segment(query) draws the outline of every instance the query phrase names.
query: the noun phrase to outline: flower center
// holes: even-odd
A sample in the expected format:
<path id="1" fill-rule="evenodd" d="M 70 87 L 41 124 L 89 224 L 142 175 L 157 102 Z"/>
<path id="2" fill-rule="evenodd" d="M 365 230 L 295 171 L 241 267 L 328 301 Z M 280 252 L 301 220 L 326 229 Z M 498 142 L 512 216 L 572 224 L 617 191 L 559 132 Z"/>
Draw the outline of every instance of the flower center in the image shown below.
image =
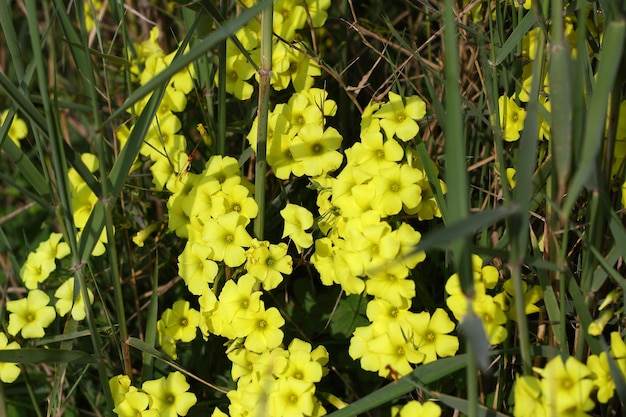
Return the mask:
<path id="1" fill-rule="evenodd" d="M 427 337 L 428 340 L 432 342 L 433 340 L 434 342 L 435 336 L 433 332 L 428 332 L 426 337 Z"/>
<path id="2" fill-rule="evenodd" d="M 264 320 L 260 320 L 259 323 L 259 327 L 261 328 L 265 328 L 267 326 L 267 322 Z"/>
<path id="3" fill-rule="evenodd" d="M 236 72 L 234 71 L 233 70 L 230 74 L 230 77 L 232 81 L 236 81 L 238 80 L 238 76 Z"/>
<path id="4" fill-rule="evenodd" d="M 225 239 L 228 243 L 232 243 L 234 240 L 234 236 L 232 235 L 227 235 L 225 238 Z"/>
<path id="5" fill-rule="evenodd" d="M 174 404 L 175 402 L 175 396 L 173 394 L 169 394 L 167 397 L 167 402 L 171 404 Z"/>
<path id="6" fill-rule="evenodd" d="M 298 399 L 296 395 L 292 393 L 291 395 L 290 393 L 289 399 L 290 403 L 294 404 L 297 403 L 297 399 Z"/>
<path id="7" fill-rule="evenodd" d="M 184 327 L 188 325 L 188 319 L 186 318 L 181 318 L 180 323 L 180 325 Z"/>
<path id="8" fill-rule="evenodd" d="M 395 183 L 391 185 L 390 190 L 393 192 L 398 192 L 400 188 L 398 184 L 396 183 Z"/>

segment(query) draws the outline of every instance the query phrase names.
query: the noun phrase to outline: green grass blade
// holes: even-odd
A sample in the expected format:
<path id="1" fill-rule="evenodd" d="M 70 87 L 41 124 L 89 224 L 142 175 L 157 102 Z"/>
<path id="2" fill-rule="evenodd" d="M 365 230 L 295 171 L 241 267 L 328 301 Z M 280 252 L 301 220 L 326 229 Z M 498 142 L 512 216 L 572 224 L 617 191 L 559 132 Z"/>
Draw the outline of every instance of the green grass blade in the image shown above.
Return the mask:
<path id="1" fill-rule="evenodd" d="M 94 207 L 84 228 L 78 242 L 78 250 L 79 258 L 84 265 L 91 257 L 92 252 L 98 241 L 105 223 L 105 209 L 101 201 L 99 200 Z"/>
<path id="2" fill-rule="evenodd" d="M 95 363 L 96 359 L 93 355 L 77 350 L 49 349 L 45 348 L 22 348 L 24 349 L 4 350 L 0 350 L 0 362 L 20 363 L 24 364 L 43 363 L 52 363 L 65 362 L 80 363 L 84 364 L 89 363 Z"/>
<path id="3" fill-rule="evenodd" d="M 533 192 L 533 178 L 537 161 L 538 125 L 538 103 L 539 87 L 543 70 L 543 60 L 539 59 L 533 62 L 533 75 L 529 102 L 527 108 L 527 114 L 520 140 L 520 148 L 518 156 L 516 175 L 516 186 L 513 192 L 513 202 L 520 210 L 518 214 L 510 219 L 508 223 L 511 240 L 511 260 L 509 266 L 514 285 L 514 291 L 516 314 L 519 331 L 521 354 L 524 373 L 529 375 L 532 365 L 531 360 L 529 334 L 526 316 L 524 309 L 525 304 L 521 269 L 524 256 L 528 247 L 529 237 L 528 225 L 530 221 L 530 209 Z M 537 45 L 537 56 L 543 56 L 545 41 L 543 33 L 540 33 Z"/>
<path id="4" fill-rule="evenodd" d="M 528 12 L 521 21 L 519 21 L 512 32 L 501 47 L 496 47 L 496 56 L 495 61 L 493 64 L 497 66 L 501 64 L 517 47 L 521 42 L 522 38 L 537 24 L 537 19 L 535 14 L 531 12 Z"/>
<path id="5" fill-rule="evenodd" d="M 466 354 L 461 354 L 454 357 L 439 359 L 437 361 L 418 366 L 412 373 L 398 380 L 397 383 L 390 383 L 383 387 L 352 403 L 346 407 L 329 414 L 328 417 L 352 417 L 366 412 L 374 408 L 387 403 L 408 393 L 414 390 L 416 383 L 425 386 L 444 377 L 464 368 L 471 357 Z"/>
<path id="6" fill-rule="evenodd" d="M 41 197 L 48 199 L 50 192 L 48 183 L 26 154 L 6 136 L 10 125 L 9 123 L 5 123 L 0 129 L 0 137 L 4 137 L 7 139 L 2 142 L 2 148 L 9 159 L 9 160 L 15 164 L 17 169 L 22 175 L 33 187 L 36 193 Z M 6 121 L 11 120 L 11 111 L 10 111 Z"/>
<path id="7" fill-rule="evenodd" d="M 130 346 L 154 357 L 160 360 L 176 370 L 201 383 L 215 390 L 225 394 L 229 391 L 229 389 L 217 386 L 196 376 L 172 360 L 166 355 L 155 348 L 136 338 L 131 337 L 125 342 Z"/>
<path id="8" fill-rule="evenodd" d="M 429 156 L 423 141 L 419 141 L 416 148 L 431 188 L 434 192 L 435 199 L 441 213 L 444 225 L 448 216 L 448 210 L 447 205 L 436 170 L 431 162 L 430 156 Z"/>
<path id="9" fill-rule="evenodd" d="M 569 185 L 562 209 L 562 216 L 569 217 L 575 204 L 579 197 L 580 193 L 592 174 L 596 166 L 595 162 L 603 142 L 603 138 L 606 124 L 606 116 L 609 97 L 621 63 L 626 33 L 626 20 L 608 22 L 604 34 L 604 40 L 600 54 L 596 81 L 592 93 L 587 116 L 581 158 L 576 164 L 578 168 Z"/>
<path id="10" fill-rule="evenodd" d="M 445 138 L 445 174 L 448 187 L 447 200 L 451 223 L 463 220 L 469 213 L 469 185 L 466 166 L 466 140 L 463 116 L 461 112 L 461 96 L 458 81 L 460 67 L 457 44 L 457 31 L 453 1 L 447 0 L 443 9 L 445 56 L 445 102 L 446 112 L 445 117 L 441 122 Z M 459 274 L 463 291 L 467 294 L 473 294 L 473 281 L 471 270 L 469 247 L 469 238 L 460 238 L 453 245 L 453 257 L 455 267 Z"/>
<path id="11" fill-rule="evenodd" d="M 0 27 L 2 27 L 5 43 L 9 51 L 11 58 L 10 60 L 13 65 L 17 77 L 21 77 L 24 73 L 24 67 L 20 50 L 21 49 L 16 31 L 12 21 L 12 14 L 9 1 L 2 1 L 0 4 Z"/>
<path id="12" fill-rule="evenodd" d="M 557 201 L 560 201 L 565 190 L 570 171 L 571 157 L 572 131 L 571 118 L 572 114 L 571 83 L 571 54 L 564 33 L 564 25 L 562 13 L 563 5 L 560 0 L 552 3 L 552 18 L 551 43 L 549 49 L 550 62 L 548 74 L 550 87 L 551 115 L 551 135 L 550 144 L 552 148 L 556 178 L 558 189 Z"/>
<path id="13" fill-rule="evenodd" d="M 145 344 L 153 348 L 157 345 L 157 327 L 159 304 L 159 293 L 158 288 L 159 284 L 159 261 L 158 252 L 156 252 L 154 267 L 152 278 L 152 292 L 146 322 L 146 329 Z M 142 380 L 145 381 L 153 378 L 154 364 L 154 355 L 144 351 L 143 356 Z"/>
<path id="14" fill-rule="evenodd" d="M 469 401 L 464 399 L 424 389 L 424 390 L 434 398 L 453 409 L 461 412 L 462 413 L 469 413 Z M 477 417 L 508 417 L 508 415 L 499 412 L 495 410 L 490 409 L 484 406 L 479 404 L 477 408 Z"/>
<path id="15" fill-rule="evenodd" d="M 442 228 L 436 229 L 426 234 L 415 248 L 415 252 L 425 251 L 431 249 L 450 249 L 453 242 L 460 238 L 467 238 L 472 236 L 482 229 L 519 213 L 518 208 L 509 208 L 499 207 L 495 209 L 489 209 L 479 212 L 471 214 L 466 218 Z"/>
<path id="16" fill-rule="evenodd" d="M 0 87 L 17 107 L 23 115 L 25 115 L 31 122 L 35 126 L 43 132 L 47 132 L 48 128 L 46 120 L 39 111 L 27 97 L 8 79 L 6 75 L 0 72 Z"/>

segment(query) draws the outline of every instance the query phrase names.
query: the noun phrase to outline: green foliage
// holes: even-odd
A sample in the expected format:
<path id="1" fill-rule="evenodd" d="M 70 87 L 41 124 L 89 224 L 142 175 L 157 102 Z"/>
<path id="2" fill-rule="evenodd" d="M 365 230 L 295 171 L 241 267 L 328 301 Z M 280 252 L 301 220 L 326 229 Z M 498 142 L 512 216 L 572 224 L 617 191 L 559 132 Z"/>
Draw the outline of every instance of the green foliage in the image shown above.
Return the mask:
<path id="1" fill-rule="evenodd" d="M 237 416 L 448 416 L 458 412 L 470 416 L 612 416 L 624 411 L 626 364 L 623 317 L 626 184 L 624 180 L 626 125 L 624 53 L 626 10 L 616 1 L 477 1 L 333 2 L 325 0 L 152 1 L 137 9 L 129 2 L 0 0 L 0 221 L 0 415 Z"/>

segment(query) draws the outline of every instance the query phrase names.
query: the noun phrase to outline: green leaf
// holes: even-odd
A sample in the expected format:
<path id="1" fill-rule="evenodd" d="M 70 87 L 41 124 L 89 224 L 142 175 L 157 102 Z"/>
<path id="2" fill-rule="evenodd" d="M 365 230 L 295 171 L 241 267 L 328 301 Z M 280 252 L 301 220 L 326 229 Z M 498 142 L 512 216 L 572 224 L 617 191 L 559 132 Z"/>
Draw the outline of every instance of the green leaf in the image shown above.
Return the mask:
<path id="1" fill-rule="evenodd" d="M 536 17 L 534 13 L 528 12 L 524 17 L 517 25 L 511 34 L 500 48 L 495 47 L 497 51 L 494 65 L 500 65 L 521 42 L 522 38 L 536 25 L 537 21 Z"/>
<path id="2" fill-rule="evenodd" d="M 346 407 L 328 415 L 328 417 L 352 417 L 360 414 L 391 401 L 415 389 L 415 384 L 419 384 L 423 386 L 438 380 L 459 370 L 464 368 L 467 364 L 468 358 L 467 354 L 462 354 L 454 357 L 439 359 L 428 364 L 418 366 L 412 373 L 400 379 L 395 383 L 391 383 L 352 403 Z"/>
<path id="3" fill-rule="evenodd" d="M 368 325 L 369 321 L 365 317 L 365 312 L 367 303 L 365 298 L 360 295 L 353 295 L 348 296 L 340 301 L 338 306 L 333 315 L 330 325 L 331 330 L 333 334 L 341 335 L 347 338 L 350 338 L 356 327 Z"/>
<path id="4" fill-rule="evenodd" d="M 432 397 L 437 399 L 448 406 L 463 413 L 469 414 L 470 406 L 468 401 L 464 399 L 436 392 L 430 391 L 425 389 Z M 508 417 L 507 415 L 488 408 L 484 406 L 479 404 L 476 411 L 477 411 L 476 416 L 479 417 Z"/>
<path id="5" fill-rule="evenodd" d="M 576 162 L 577 168 L 569 185 L 562 210 L 563 216 L 570 216 L 575 203 L 579 200 L 580 193 L 593 173 L 596 166 L 596 159 L 602 145 L 605 130 L 607 109 L 610 93 L 618 73 L 622 58 L 626 31 L 626 20 L 611 21 L 605 29 L 603 43 L 599 58 L 599 63 L 597 75 L 590 101 L 587 115 L 581 155 L 580 160 Z"/>
<path id="6" fill-rule="evenodd" d="M 0 138 L 5 138 L 2 143 L 2 148 L 9 159 L 15 164 L 17 169 L 32 186 L 40 197 L 47 197 L 49 200 L 50 191 L 47 182 L 25 153 L 10 139 L 6 135 L 10 126 L 9 122 L 0 127 Z M 10 110 L 7 119 L 7 120 L 11 120 L 11 114 L 15 112 Z"/>
<path id="7" fill-rule="evenodd" d="M 47 363 L 64 362 L 81 363 L 83 364 L 96 362 L 96 358 L 92 355 L 81 351 L 73 350 L 72 351 L 57 349 L 31 348 L 24 348 L 22 349 L 0 350 L 0 362 L 19 363 L 27 364 L 38 363 Z"/>
<path id="8" fill-rule="evenodd" d="M 501 207 L 494 209 L 488 209 L 477 213 L 471 214 L 466 218 L 456 222 L 446 227 L 433 230 L 424 236 L 414 250 L 414 252 L 418 252 L 436 248 L 441 249 L 448 249 L 453 241 L 457 239 L 471 237 L 483 228 L 494 224 L 508 217 L 518 213 L 517 208 L 508 208 Z"/>

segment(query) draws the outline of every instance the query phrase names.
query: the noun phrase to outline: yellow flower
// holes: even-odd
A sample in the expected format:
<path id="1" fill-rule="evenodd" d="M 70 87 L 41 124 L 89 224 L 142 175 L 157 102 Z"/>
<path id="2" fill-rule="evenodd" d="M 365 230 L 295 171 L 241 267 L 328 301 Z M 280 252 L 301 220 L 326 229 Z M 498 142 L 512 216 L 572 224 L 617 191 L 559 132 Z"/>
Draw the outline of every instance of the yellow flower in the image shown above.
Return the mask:
<path id="1" fill-rule="evenodd" d="M 197 402 L 197 398 L 195 394 L 188 392 L 190 386 L 182 373 L 176 371 L 169 374 L 167 378 L 163 377 L 156 380 L 145 381 L 142 385 L 142 390 L 150 395 L 151 403 L 151 408 L 159 411 L 161 417 L 171 417 L 186 416 L 189 409 Z"/>
<path id="2" fill-rule="evenodd" d="M 411 400 L 403 406 L 401 408 L 396 406 L 392 408 L 392 417 L 438 417 L 441 415 L 442 411 L 439 405 L 432 401 L 428 401 L 421 403 L 415 400 Z"/>
<path id="3" fill-rule="evenodd" d="M 424 312 L 417 315 L 418 319 L 412 321 L 415 339 L 418 350 L 425 354 L 424 363 L 434 362 L 439 357 L 454 356 L 459 347 L 458 337 L 447 334 L 454 330 L 456 326 L 449 317 L 445 310 L 437 308 L 431 317 L 428 312 Z"/>
<path id="4" fill-rule="evenodd" d="M 303 28 L 307 18 L 307 13 L 300 1 L 292 0 L 276 0 L 274 4 L 273 13 L 273 25 L 274 33 L 287 42 L 292 42 L 295 37 L 296 30 Z"/>
<path id="5" fill-rule="evenodd" d="M 208 284 L 213 282 L 218 273 L 218 266 L 213 260 L 208 259 L 212 249 L 201 244 L 189 241 L 181 254 L 178 258 L 178 268 L 179 274 L 183 279 L 189 291 L 195 295 L 201 295 L 208 286 Z"/>
<path id="6" fill-rule="evenodd" d="M 342 164 L 343 156 L 337 150 L 341 145 L 342 137 L 337 130 L 331 127 L 324 130 L 322 126 L 315 124 L 305 124 L 299 131 L 297 136 L 293 138 L 289 148 L 294 159 L 299 163 L 293 171 L 296 176 L 319 176 L 335 170 Z"/>
<path id="7" fill-rule="evenodd" d="M 45 334 L 45 328 L 50 325 L 56 316 L 54 307 L 48 306 L 50 299 L 46 293 L 40 290 L 35 289 L 28 292 L 27 297 L 18 300 L 8 301 L 5 308 L 10 312 L 8 330 L 9 334 L 14 336 L 21 331 L 22 338 L 42 338 Z"/>
<path id="8" fill-rule="evenodd" d="M 249 99 L 254 91 L 254 87 L 249 83 L 247 82 L 255 73 L 254 67 L 240 54 L 236 54 L 232 55 L 227 55 L 226 64 L 226 83 L 225 88 L 228 93 L 232 94 L 237 98 L 241 100 L 245 100 Z M 218 84 L 218 77 L 216 73 L 215 79 L 215 83 Z"/>
<path id="9" fill-rule="evenodd" d="M 18 365 L 14 363 L 0 362 L 0 380 L 4 383 L 11 383 L 15 381 L 19 375 L 21 371 Z M 19 344 L 15 341 L 8 344 L 8 339 L 5 333 L 0 332 L 0 350 L 15 350 L 21 348 Z"/>
<path id="10" fill-rule="evenodd" d="M 74 286 L 75 279 L 72 277 L 65 281 L 56 291 L 54 295 L 58 300 L 55 305 L 57 313 L 62 317 L 71 311 L 71 315 L 74 320 L 79 321 L 84 319 L 86 315 L 85 306 L 82 295 L 82 292 Z M 88 288 L 87 290 L 89 298 L 89 303 L 92 304 L 94 300 L 93 292 Z M 76 291 L 76 297 L 75 294 L 75 289 Z"/>
<path id="11" fill-rule="evenodd" d="M 221 315 L 227 323 L 232 324 L 233 332 L 233 337 L 246 337 L 255 329 L 255 318 L 257 313 L 264 309 L 263 303 L 260 299 L 261 291 L 254 291 L 256 280 L 253 276 L 247 274 L 240 277 L 237 281 L 231 280 L 226 282 L 219 296 L 219 303 L 218 308 L 215 314 Z"/>
<path id="12" fill-rule="evenodd" d="M 613 397 L 615 389 L 615 383 L 611 375 L 607 356 L 606 352 L 601 352 L 600 355 L 590 355 L 587 360 L 587 365 L 589 369 L 593 374 L 593 381 L 598 390 L 597 395 L 598 401 L 605 404 Z"/>
<path id="13" fill-rule="evenodd" d="M 373 177 L 371 181 L 376 188 L 377 194 L 373 206 L 383 217 L 397 214 L 402 210 L 403 206 L 409 209 L 417 207 L 421 201 L 421 189 L 419 184 L 425 175 L 421 171 L 406 164 L 399 165 L 395 164 L 380 169 L 379 174 Z"/>
<path id="14" fill-rule="evenodd" d="M 517 106 L 514 99 L 506 96 L 502 96 L 498 99 L 500 123 L 500 127 L 503 131 L 503 139 L 510 142 L 518 140 L 520 137 L 520 133 L 524 126 L 524 122 L 526 115 L 525 110 Z"/>
<path id="15" fill-rule="evenodd" d="M 288 203 L 285 208 L 279 211 L 285 222 L 282 238 L 289 237 L 295 244 L 299 253 L 304 248 L 309 248 L 313 243 L 312 234 L 305 231 L 313 226 L 313 214 L 305 208 L 294 204 Z"/>
<path id="16" fill-rule="evenodd" d="M 361 142 L 356 142 L 346 153 L 350 162 L 360 166 L 367 172 L 374 174 L 378 173 L 380 169 L 395 165 L 404 158 L 404 151 L 395 139 L 388 139 L 384 142 L 382 133 L 378 131 L 361 132 Z"/>
<path id="17" fill-rule="evenodd" d="M 302 92 L 308 90 L 313 85 L 314 79 L 313 77 L 321 75 L 321 68 L 318 63 L 308 57 L 304 52 L 300 52 L 299 48 L 305 50 L 311 47 L 301 44 L 288 49 L 286 56 L 289 65 L 286 71 L 277 74 L 276 80 L 274 85 L 275 89 L 280 90 L 286 88 L 290 80 L 296 92 Z"/>
<path id="18" fill-rule="evenodd" d="M 418 96 L 412 96 L 404 98 L 390 91 L 388 95 L 389 101 L 382 105 L 380 109 L 373 113 L 373 117 L 380 119 L 380 125 L 384 131 L 387 139 L 391 139 L 395 136 L 405 142 L 414 138 L 419 131 L 419 127 L 416 121 L 424 117 L 426 113 L 426 103 Z"/>
<path id="19" fill-rule="evenodd" d="M 20 141 L 26 137 L 28 133 L 28 128 L 25 122 L 16 116 L 14 116 L 10 126 L 7 134 L 10 139 L 19 147 L 20 145 Z M 8 110 L 4 110 L 0 115 L 0 126 L 4 124 L 8 114 Z"/>
<path id="20" fill-rule="evenodd" d="M 202 237 L 206 244 L 213 249 L 212 259 L 216 261 L 224 261 L 227 266 L 235 267 L 243 264 L 246 259 L 245 251 L 244 247 L 249 247 L 253 240 L 244 227 L 248 224 L 248 219 L 233 211 L 219 216 L 216 220 L 210 219 L 206 222 L 202 233 Z"/>
<path id="21" fill-rule="evenodd" d="M 514 189 L 516 185 L 516 169 L 512 168 L 506 168 L 506 172 L 505 170 L 507 182 L 511 188 L 512 189 Z"/>
<path id="22" fill-rule="evenodd" d="M 533 376 L 517 376 L 514 387 L 514 417 L 546 417 L 546 412 L 542 399 L 542 391 L 539 379 Z"/>
<path id="23" fill-rule="evenodd" d="M 591 378 L 592 374 L 588 367 L 571 356 L 564 362 L 561 356 L 556 356 L 548 362 L 543 369 L 537 368 L 532 369 L 542 376 L 541 383 L 542 394 L 546 405 L 546 411 L 555 415 L 564 415 L 566 412 L 571 415 L 583 416 L 595 406 L 594 402 L 589 398 L 594 388 L 594 384 Z"/>
<path id="24" fill-rule="evenodd" d="M 379 356 L 379 363 L 381 366 L 377 369 L 379 376 L 386 377 L 393 371 L 397 372 L 400 377 L 409 374 L 414 368 L 410 365 L 420 363 L 425 359 L 425 355 L 417 350 L 410 335 L 405 334 L 400 326 L 395 325 L 390 327 L 387 331 L 370 341 L 369 346 L 370 350 Z"/>
<path id="25" fill-rule="evenodd" d="M 248 350 L 259 353 L 276 348 L 283 342 L 283 332 L 279 329 L 284 325 L 285 321 L 276 307 L 272 307 L 266 310 L 263 309 L 249 318 L 254 324 L 253 330 L 249 333 L 245 339 L 244 345 Z"/>
<path id="26" fill-rule="evenodd" d="M 269 396 L 269 403 L 270 415 L 275 416 L 303 417 L 312 415 L 314 410 L 315 404 L 314 395 L 315 387 L 313 383 L 289 377 L 280 379 L 279 378 L 276 388 Z"/>
<path id="27" fill-rule="evenodd" d="M 56 262 L 54 257 L 51 257 L 47 254 L 41 251 L 34 251 L 29 254 L 25 262 L 20 269 L 20 276 L 26 288 L 32 290 L 37 288 L 38 284 L 45 281 L 49 277 L 50 273 L 56 270 Z"/>
<path id="28" fill-rule="evenodd" d="M 195 339 L 197 329 L 201 319 L 200 313 L 196 310 L 190 307 L 190 302 L 183 300 L 178 300 L 173 304 L 172 308 L 164 311 L 161 319 L 163 323 L 163 329 L 168 336 L 175 340 L 180 340 L 183 342 L 189 342 Z"/>
<path id="29" fill-rule="evenodd" d="M 291 256 L 287 255 L 288 246 L 283 241 L 276 245 L 266 242 L 262 242 L 255 248 L 250 250 L 246 267 L 249 274 L 253 276 L 262 283 L 264 289 L 268 291 L 275 288 L 282 282 L 283 278 L 282 274 L 290 274 L 293 268 Z"/>

